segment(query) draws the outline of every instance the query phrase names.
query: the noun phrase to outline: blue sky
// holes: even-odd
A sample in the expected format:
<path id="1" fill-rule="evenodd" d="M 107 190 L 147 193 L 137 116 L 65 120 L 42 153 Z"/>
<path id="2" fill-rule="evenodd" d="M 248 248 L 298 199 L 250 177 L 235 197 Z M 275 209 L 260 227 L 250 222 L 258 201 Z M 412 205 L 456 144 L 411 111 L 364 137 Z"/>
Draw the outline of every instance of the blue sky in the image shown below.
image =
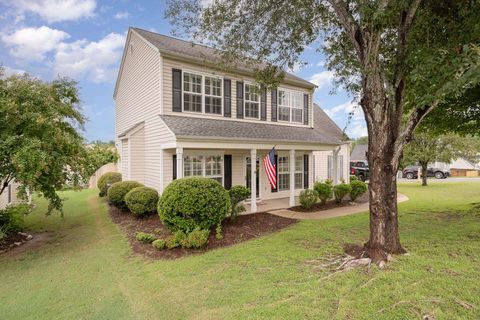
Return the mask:
<path id="1" fill-rule="evenodd" d="M 128 27 L 133 26 L 169 35 L 173 27 L 164 18 L 165 1 L 144 1 L 122 0 L 101 1 L 91 0 L 0 0 L 0 64 L 6 68 L 7 74 L 26 72 L 45 80 L 51 80 L 59 76 L 67 76 L 79 81 L 83 109 L 89 120 L 84 133 L 87 140 L 110 140 L 114 138 L 114 103 L 112 95 Z M 341 128 L 345 127 L 349 112 L 355 108 L 355 115 L 346 130 L 350 137 L 354 138 L 366 135 L 366 128 L 361 112 L 341 88 L 333 95 L 328 94 L 332 88 L 333 73 L 324 68 L 324 57 L 312 47 L 307 47 L 302 57 L 306 65 L 293 70 L 294 73 L 318 85 L 314 99 L 334 120 Z"/>

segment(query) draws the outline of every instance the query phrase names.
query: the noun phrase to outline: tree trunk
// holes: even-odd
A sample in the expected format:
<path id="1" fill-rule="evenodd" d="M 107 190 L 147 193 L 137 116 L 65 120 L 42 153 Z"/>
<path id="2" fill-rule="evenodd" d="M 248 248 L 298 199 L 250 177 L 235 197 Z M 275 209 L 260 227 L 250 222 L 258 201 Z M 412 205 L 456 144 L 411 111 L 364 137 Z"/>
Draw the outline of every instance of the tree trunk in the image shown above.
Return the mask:
<path id="1" fill-rule="evenodd" d="M 421 163 L 421 168 L 422 173 L 421 171 L 422 178 L 422 186 L 427 186 L 427 176 L 428 164 Z"/>

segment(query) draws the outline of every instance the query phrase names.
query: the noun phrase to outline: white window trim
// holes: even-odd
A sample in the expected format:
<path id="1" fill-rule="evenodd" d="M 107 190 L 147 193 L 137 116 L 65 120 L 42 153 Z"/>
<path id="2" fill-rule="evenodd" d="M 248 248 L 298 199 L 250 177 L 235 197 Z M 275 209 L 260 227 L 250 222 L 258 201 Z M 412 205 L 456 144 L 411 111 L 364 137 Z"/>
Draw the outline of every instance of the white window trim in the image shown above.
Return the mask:
<path id="1" fill-rule="evenodd" d="M 261 118 L 261 89 L 255 83 L 247 81 L 245 81 L 243 85 L 243 113 L 244 119 L 251 119 L 260 120 Z M 253 117 L 249 117 L 245 116 L 246 101 L 245 97 L 246 93 L 246 89 L 245 91 L 247 85 L 256 87 L 259 89 L 258 98 L 258 105 L 259 107 L 258 112 L 258 116 L 257 118 Z M 250 100 L 247 101 L 251 102 L 255 102 L 256 101 Z"/>
<path id="2" fill-rule="evenodd" d="M 198 115 L 200 114 L 204 115 L 213 116 L 223 117 L 225 112 L 224 107 L 224 77 L 216 74 L 197 71 L 189 69 L 182 69 L 181 80 L 182 95 L 181 96 L 182 112 L 189 114 L 194 114 Z M 184 73 L 188 73 L 203 77 L 202 78 L 201 85 L 201 94 L 189 92 L 184 91 Z M 184 107 L 184 93 L 196 94 L 197 95 L 201 95 L 201 112 L 190 111 L 186 111 Z M 221 96 L 205 95 L 205 77 L 216 78 L 220 80 L 221 88 Z M 221 100 L 221 114 L 213 113 L 205 113 L 205 96 L 219 97 Z"/>
<path id="3" fill-rule="evenodd" d="M 184 165 L 183 172 L 184 177 L 188 177 L 186 176 L 185 175 L 185 157 L 188 156 L 193 157 L 197 156 L 198 157 L 202 156 L 202 177 L 208 178 L 212 178 L 219 177 L 221 176 L 206 176 L 206 157 L 213 156 L 221 156 L 222 158 L 222 168 L 221 173 L 222 183 L 221 181 L 222 186 L 224 186 L 225 178 L 225 163 L 224 152 L 219 151 L 211 152 L 205 152 L 195 151 L 191 150 L 193 151 L 184 151 L 183 157 L 183 161 Z M 190 177 L 195 177 L 193 176 L 187 176 Z"/>
<path id="4" fill-rule="evenodd" d="M 303 95 L 306 93 L 301 91 L 283 88 L 284 87 L 279 87 L 277 90 L 277 104 L 278 108 L 282 107 L 285 108 L 289 108 L 289 121 L 283 120 L 280 119 L 279 114 L 279 110 L 278 113 L 277 120 L 280 122 L 286 123 L 299 124 L 303 124 L 305 115 L 304 116 L 304 111 L 303 104 L 301 108 L 297 108 L 293 106 L 293 95 L 291 94 L 301 94 L 303 98 Z M 283 105 L 280 104 L 280 91 L 288 92 L 290 96 L 290 104 L 289 106 Z M 302 117 L 301 122 L 293 121 L 293 109 L 297 109 L 302 111 Z"/>

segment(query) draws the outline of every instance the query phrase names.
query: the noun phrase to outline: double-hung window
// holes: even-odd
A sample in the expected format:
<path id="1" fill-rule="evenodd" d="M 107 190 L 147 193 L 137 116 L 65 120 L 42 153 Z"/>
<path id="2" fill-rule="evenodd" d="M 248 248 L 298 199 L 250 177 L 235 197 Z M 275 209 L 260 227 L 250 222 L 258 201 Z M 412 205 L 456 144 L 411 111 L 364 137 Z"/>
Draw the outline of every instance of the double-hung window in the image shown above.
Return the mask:
<path id="1" fill-rule="evenodd" d="M 245 84 L 244 89 L 244 114 L 245 118 L 250 118 L 259 119 L 260 111 L 259 113 L 260 107 L 260 93 L 258 87 L 250 84 Z"/>
<path id="2" fill-rule="evenodd" d="M 222 80 L 223 79 L 211 76 L 206 76 L 188 72 L 183 72 L 183 110 L 187 112 L 193 112 L 211 114 L 222 114 Z"/>
<path id="3" fill-rule="evenodd" d="M 295 189 L 303 189 L 304 183 L 303 185 L 304 171 L 304 159 L 303 155 L 300 155 L 295 157 Z"/>
<path id="4" fill-rule="evenodd" d="M 185 155 L 184 158 L 184 177 L 189 177 L 196 176 L 205 177 L 213 179 L 217 181 L 223 185 L 223 156 L 219 155 Z"/>
<path id="5" fill-rule="evenodd" d="M 183 75 L 183 88 L 184 92 L 183 96 L 184 104 L 183 102 L 184 107 L 184 111 L 195 112 L 202 113 L 202 76 L 196 74 L 184 72 Z"/>
<path id="6" fill-rule="evenodd" d="M 222 114 L 222 83 L 221 79 L 212 77 L 204 76 L 205 90 L 205 113 L 216 114 Z"/>
<path id="7" fill-rule="evenodd" d="M 303 123 L 303 94 L 299 92 L 295 92 L 281 89 L 278 92 L 278 117 L 279 121 L 282 121 L 294 123 Z"/>
<path id="8" fill-rule="evenodd" d="M 290 186 L 290 174 L 289 161 L 289 157 L 287 156 L 278 156 L 277 164 L 278 166 L 278 190 L 280 191 L 285 190 L 289 190 Z"/>

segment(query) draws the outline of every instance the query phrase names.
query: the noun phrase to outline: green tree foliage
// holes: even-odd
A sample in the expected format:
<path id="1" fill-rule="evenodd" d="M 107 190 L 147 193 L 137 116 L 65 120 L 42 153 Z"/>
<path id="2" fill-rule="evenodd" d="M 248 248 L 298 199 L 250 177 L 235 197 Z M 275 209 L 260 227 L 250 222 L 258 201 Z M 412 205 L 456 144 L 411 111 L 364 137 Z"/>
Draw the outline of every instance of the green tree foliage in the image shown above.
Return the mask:
<path id="1" fill-rule="evenodd" d="M 214 46 L 227 66 L 254 68 L 259 83 L 275 87 L 284 76 L 284 71 L 302 63 L 300 56 L 307 46 L 322 50 L 327 59 L 327 67 L 335 72 L 338 84 L 344 87 L 358 102 L 365 115 L 369 138 L 368 160 L 370 167 L 370 238 L 365 247 L 376 251 L 395 253 L 405 252 L 400 244 L 398 226 L 398 212 L 396 204 L 396 174 L 405 145 L 410 141 L 415 130 L 425 118 L 455 108 L 458 118 L 478 122 L 480 113 L 468 111 L 478 105 L 478 100 L 468 92 L 480 84 L 480 27 L 478 23 L 479 1 L 463 0 L 407 0 L 403 1 L 381 0 L 372 1 L 346 0 L 261 1 L 253 0 L 219 0 L 206 4 L 201 0 L 170 0 L 166 15 L 177 26 L 176 30 L 183 31 L 196 40 Z M 437 116 L 445 128 L 454 129 L 444 118 Z"/>
<path id="2" fill-rule="evenodd" d="M 427 173 L 428 165 L 436 161 L 447 163 L 449 163 L 457 158 L 463 157 L 470 160 L 475 159 L 480 152 L 478 138 L 467 137 L 463 137 L 453 134 L 437 135 L 430 132 L 417 132 L 414 136 L 414 138 L 407 146 L 404 151 L 404 156 L 402 162 L 406 165 L 413 165 L 418 163 L 422 169 L 422 185 L 427 187 Z"/>
<path id="3" fill-rule="evenodd" d="M 85 166 L 86 152 L 83 138 L 79 132 L 83 127 L 85 120 L 79 106 L 80 102 L 76 82 L 66 79 L 60 79 L 50 82 L 45 82 L 27 75 L 4 77 L 2 68 L 0 68 L 0 183 L 0 194 L 3 193 L 9 182 L 14 180 L 34 191 L 38 191 L 49 200 L 49 213 L 53 209 L 62 210 L 62 201 L 56 191 L 65 184 L 69 184 L 75 187 L 79 186 L 85 173 Z"/>
<path id="4" fill-rule="evenodd" d="M 99 141 L 93 143 L 86 146 L 87 154 L 86 173 L 86 177 L 90 177 L 92 175 L 101 167 L 106 164 L 111 163 L 117 163 L 119 156 L 115 146 L 110 143 L 106 143 Z"/>

